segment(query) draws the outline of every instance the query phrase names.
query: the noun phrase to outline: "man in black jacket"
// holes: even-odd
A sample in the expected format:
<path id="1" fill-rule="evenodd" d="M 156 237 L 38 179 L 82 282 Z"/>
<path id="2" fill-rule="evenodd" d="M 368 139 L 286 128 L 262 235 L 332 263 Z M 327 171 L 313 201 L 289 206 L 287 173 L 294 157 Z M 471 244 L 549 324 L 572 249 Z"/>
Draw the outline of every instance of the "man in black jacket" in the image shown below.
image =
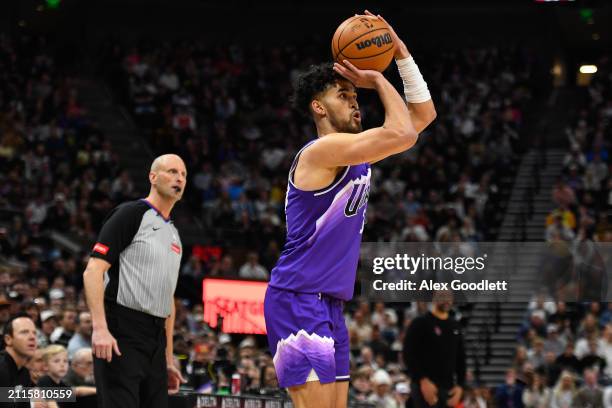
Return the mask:
<path id="1" fill-rule="evenodd" d="M 403 354 L 407 368 L 412 380 L 412 388 L 411 397 L 415 408 L 436 407 L 453 407 L 460 401 L 465 381 L 466 369 L 465 353 L 462 334 L 459 324 L 449 313 L 452 306 L 453 298 L 452 291 L 439 291 L 434 294 L 431 311 L 414 319 L 409 327 L 404 340 Z"/>
<path id="2" fill-rule="evenodd" d="M 10 319 L 5 325 L 3 333 L 3 338 L 5 349 L 0 354 L 0 387 L 9 387 L 13 389 L 19 386 L 24 387 L 33 387 L 29 372 L 25 366 L 35 353 L 37 345 L 36 340 L 36 327 L 30 317 L 26 315 L 22 316 L 20 315 Z M 0 407 L 30 407 L 30 402 L 25 402 L 15 403 L 9 402 L 0 402 Z"/>

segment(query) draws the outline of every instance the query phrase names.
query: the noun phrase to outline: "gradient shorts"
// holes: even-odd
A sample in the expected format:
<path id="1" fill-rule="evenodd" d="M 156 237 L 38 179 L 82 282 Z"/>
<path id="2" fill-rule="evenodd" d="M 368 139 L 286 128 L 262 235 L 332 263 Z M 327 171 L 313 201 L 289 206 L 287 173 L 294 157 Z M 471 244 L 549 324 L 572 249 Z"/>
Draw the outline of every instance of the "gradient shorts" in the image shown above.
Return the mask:
<path id="1" fill-rule="evenodd" d="M 344 301 L 324 295 L 308 293 L 300 293 L 274 288 L 269 286 L 265 295 L 264 310 L 268 339 L 280 387 L 291 387 L 305 384 L 313 368 L 321 384 L 349 380 L 349 338 L 343 314 Z"/>

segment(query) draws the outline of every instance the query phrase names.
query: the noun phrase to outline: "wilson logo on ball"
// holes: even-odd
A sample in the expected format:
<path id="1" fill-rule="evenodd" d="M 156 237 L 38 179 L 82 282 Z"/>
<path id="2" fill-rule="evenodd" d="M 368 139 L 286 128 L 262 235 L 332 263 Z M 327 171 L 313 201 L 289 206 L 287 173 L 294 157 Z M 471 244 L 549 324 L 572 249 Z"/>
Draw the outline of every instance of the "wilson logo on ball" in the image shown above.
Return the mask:
<path id="1" fill-rule="evenodd" d="M 369 47 L 373 45 L 377 46 L 379 48 L 384 45 L 391 44 L 392 40 L 391 35 L 389 33 L 382 35 L 378 36 L 356 43 L 355 44 L 358 50 L 362 50 Z"/>

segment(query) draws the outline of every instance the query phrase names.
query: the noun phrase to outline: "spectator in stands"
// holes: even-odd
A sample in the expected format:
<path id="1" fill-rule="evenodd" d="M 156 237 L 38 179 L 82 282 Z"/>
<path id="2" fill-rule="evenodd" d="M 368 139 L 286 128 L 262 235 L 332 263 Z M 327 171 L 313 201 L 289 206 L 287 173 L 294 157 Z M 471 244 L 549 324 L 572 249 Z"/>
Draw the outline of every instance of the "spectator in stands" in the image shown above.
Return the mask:
<path id="1" fill-rule="evenodd" d="M 576 392 L 573 373 L 567 371 L 563 371 L 551 394 L 550 404 L 550 408 L 572 408 L 572 405 Z"/>
<path id="2" fill-rule="evenodd" d="M 571 242 L 575 238 L 575 234 L 572 229 L 563 222 L 563 217 L 562 213 L 557 212 L 552 215 L 552 223 L 546 227 L 546 241 L 551 242 L 562 240 L 561 241 Z"/>
<path id="3" fill-rule="evenodd" d="M 547 380 L 546 385 L 549 387 L 553 387 L 556 383 L 561 373 L 562 369 L 556 361 L 557 355 L 551 351 L 547 351 L 545 354 L 545 363 L 537 369 L 543 376 Z"/>
<path id="4" fill-rule="evenodd" d="M 533 344 L 533 348 L 528 351 L 528 361 L 536 368 L 541 366 L 545 363 L 544 342 L 541 338 L 536 338 Z"/>
<path id="5" fill-rule="evenodd" d="M 189 384 L 198 392 L 209 393 L 214 390 L 216 383 L 214 364 L 214 351 L 209 343 L 202 342 L 201 343 L 197 343 L 193 349 L 192 355 L 186 367 L 186 372 L 188 375 Z"/>
<path id="6" fill-rule="evenodd" d="M 558 207 L 568 208 L 576 203 L 576 199 L 575 194 L 573 190 L 567 185 L 562 177 L 558 177 L 552 192 L 553 196 L 553 200 Z"/>
<path id="7" fill-rule="evenodd" d="M 563 168 L 565 172 L 568 172 L 571 168 L 575 168 L 581 172 L 586 166 L 586 159 L 583 153 L 581 152 L 580 145 L 575 144 L 571 147 L 571 151 L 568 153 L 566 155 L 563 162 Z"/>
<path id="8" fill-rule="evenodd" d="M 536 373 L 533 377 L 531 383 L 523 390 L 522 400 L 525 408 L 548 408 L 548 406 L 550 395 L 550 391 L 544 382 L 543 377 Z"/>
<path id="9" fill-rule="evenodd" d="M 351 387 L 349 390 L 349 401 L 353 401 L 364 402 L 368 399 L 371 393 L 372 389 L 372 385 L 370 380 L 371 376 L 371 369 L 367 367 L 360 367 L 354 375 L 351 382 Z"/>
<path id="10" fill-rule="evenodd" d="M 34 354 L 31 359 L 27 363 L 26 367 L 28 370 L 33 384 L 37 384 L 39 379 L 46 374 L 46 369 L 45 364 L 43 358 L 43 348 L 37 348 Z"/>
<path id="11" fill-rule="evenodd" d="M 36 331 L 34 323 L 29 316 L 23 315 L 18 315 L 9 319 L 3 327 L 3 342 L 5 347 L 4 351 L 0 352 L 0 387 L 9 387 L 13 388 L 17 386 L 29 387 L 33 386 L 29 371 L 26 366 L 27 362 L 34 356 L 36 349 Z"/>
<path id="12" fill-rule="evenodd" d="M 566 303 L 559 301 L 556 305 L 556 312 L 549 316 L 548 322 L 557 325 L 559 333 L 562 336 L 566 327 L 566 322 L 572 322 L 575 317 L 573 312 L 568 309 Z M 565 341 L 569 340 L 568 338 L 564 338 Z"/>
<path id="13" fill-rule="evenodd" d="M 63 379 L 64 383 L 70 387 L 74 387 L 76 396 L 86 396 L 96 394 L 96 389 L 94 384 L 93 361 L 93 354 L 91 348 L 82 348 L 77 351 L 74 354 L 71 361 L 70 368 Z"/>
<path id="14" fill-rule="evenodd" d="M 480 388 L 468 388 L 465 392 L 465 397 L 463 400 L 463 408 L 487 408 L 487 401 L 483 396 Z"/>
<path id="15" fill-rule="evenodd" d="M 356 310 L 348 326 L 349 331 L 351 331 L 355 333 L 357 337 L 357 344 L 360 346 L 367 342 L 371 341 L 372 333 L 372 326 L 366 319 L 363 310 Z"/>
<path id="16" fill-rule="evenodd" d="M 612 378 L 612 322 L 605 325 L 604 331 L 602 337 L 598 341 L 598 345 L 597 347 L 598 353 L 606 362 L 606 367 L 604 373 L 608 378 Z"/>
<path id="17" fill-rule="evenodd" d="M 74 334 L 77 325 L 76 321 L 77 315 L 77 311 L 72 307 L 65 307 L 62 312 L 60 320 L 60 326 L 56 328 L 50 337 L 51 343 L 61 345 L 67 347 L 70 340 Z"/>
<path id="18" fill-rule="evenodd" d="M 599 328 L 597 319 L 593 313 L 587 313 L 578 328 L 577 333 L 577 338 L 583 338 L 584 340 L 576 343 L 576 354 L 580 359 L 588 350 L 588 339 L 593 339 L 599 337 Z"/>
<path id="19" fill-rule="evenodd" d="M 599 355 L 598 347 L 598 343 L 596 338 L 592 338 L 588 340 L 588 351 L 584 354 L 580 360 L 580 366 L 582 370 L 589 368 L 595 369 L 599 372 L 604 370 L 606 366 L 606 360 Z"/>
<path id="20" fill-rule="evenodd" d="M 381 336 L 380 330 L 378 326 L 374 325 L 372 329 L 371 341 L 367 343 L 368 346 L 372 351 L 375 357 L 382 356 L 387 362 L 390 358 L 390 348 L 388 344 Z"/>
<path id="21" fill-rule="evenodd" d="M 372 377 L 371 381 L 373 385 L 373 393 L 368 397 L 367 401 L 373 404 L 377 407 L 384 408 L 396 408 L 396 403 L 391 394 L 391 389 L 392 383 L 391 378 L 387 372 L 382 369 L 377 369 Z"/>
<path id="22" fill-rule="evenodd" d="M 376 359 L 372 349 L 368 346 L 363 346 L 361 349 L 360 354 L 357 360 L 360 366 L 364 367 L 368 367 L 374 370 L 378 369 L 379 367 L 376 361 Z"/>
<path id="23" fill-rule="evenodd" d="M 552 352 L 556 356 L 561 354 L 565 348 L 565 343 L 559 336 L 558 332 L 559 330 L 557 324 L 549 324 L 547 327 L 547 332 L 548 334 L 546 339 L 544 342 L 544 352 Z"/>
<path id="24" fill-rule="evenodd" d="M 569 370 L 577 374 L 580 370 L 580 362 L 574 353 L 574 347 L 573 343 L 568 343 L 565 348 L 564 353 L 557 357 L 556 363 L 561 369 L 565 370 Z"/>
<path id="25" fill-rule="evenodd" d="M 224 255 L 221 260 L 216 262 L 211 269 L 210 276 L 227 277 L 236 277 L 237 275 L 235 270 L 232 256 L 228 255 Z"/>
<path id="26" fill-rule="evenodd" d="M 505 383 L 497 387 L 495 393 L 496 408 L 523 408 L 523 403 L 522 397 L 523 391 L 523 387 L 516 382 L 516 373 L 514 369 L 508 369 L 505 378 Z"/>
<path id="27" fill-rule="evenodd" d="M 410 393 L 410 387 L 408 383 L 404 382 L 399 382 L 395 384 L 395 389 L 393 395 L 395 402 L 395 408 L 408 408 L 410 403 L 409 401 Z"/>
<path id="28" fill-rule="evenodd" d="M 258 260 L 258 256 L 256 252 L 249 252 L 247 256 L 247 262 L 240 268 L 239 273 L 239 277 L 247 279 L 251 279 L 268 280 L 268 272 L 263 266 L 259 264 Z"/>
<path id="29" fill-rule="evenodd" d="M 67 351 L 68 349 L 69 359 L 72 359 L 76 351 L 77 351 L 83 348 L 91 348 L 92 323 L 91 314 L 88 312 L 81 312 L 78 316 L 78 324 L 76 332 L 71 338 L 68 344 Z"/>
<path id="30" fill-rule="evenodd" d="M 55 314 L 52 310 L 43 310 L 40 314 L 41 327 L 37 329 L 37 339 L 39 347 L 43 348 L 50 344 L 51 344 L 50 337 L 54 331 L 58 327 L 58 323 Z"/>
<path id="31" fill-rule="evenodd" d="M 598 408 L 603 408 L 603 391 L 597 381 L 597 371 L 592 369 L 586 369 L 584 372 L 584 385 L 577 392 L 572 402 L 572 408 L 581 408 L 585 407 Z"/>
<path id="32" fill-rule="evenodd" d="M 43 361 L 44 361 L 47 374 L 39 379 L 37 386 L 42 387 L 47 387 L 56 389 L 61 388 L 69 388 L 63 380 L 68 371 L 68 355 L 65 347 L 55 344 L 46 347 L 43 351 Z M 47 399 L 48 403 L 52 401 L 57 402 L 52 399 Z"/>
<path id="33" fill-rule="evenodd" d="M 278 380 L 276 374 L 275 368 L 273 364 L 268 363 L 263 365 L 262 372 L 262 387 L 259 391 L 259 394 L 263 395 L 276 396 L 281 396 L 281 391 L 278 385 Z"/>

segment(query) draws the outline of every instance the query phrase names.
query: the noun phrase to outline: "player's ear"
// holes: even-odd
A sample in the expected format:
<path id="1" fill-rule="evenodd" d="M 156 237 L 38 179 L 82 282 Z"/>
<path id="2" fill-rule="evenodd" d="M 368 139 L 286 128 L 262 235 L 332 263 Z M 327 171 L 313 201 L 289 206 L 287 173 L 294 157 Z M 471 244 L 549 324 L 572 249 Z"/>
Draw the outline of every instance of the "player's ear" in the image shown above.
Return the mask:
<path id="1" fill-rule="evenodd" d="M 325 108 L 321 102 L 315 99 L 311 103 L 311 108 L 314 113 L 318 115 L 323 116 L 327 113 L 326 112 Z"/>

